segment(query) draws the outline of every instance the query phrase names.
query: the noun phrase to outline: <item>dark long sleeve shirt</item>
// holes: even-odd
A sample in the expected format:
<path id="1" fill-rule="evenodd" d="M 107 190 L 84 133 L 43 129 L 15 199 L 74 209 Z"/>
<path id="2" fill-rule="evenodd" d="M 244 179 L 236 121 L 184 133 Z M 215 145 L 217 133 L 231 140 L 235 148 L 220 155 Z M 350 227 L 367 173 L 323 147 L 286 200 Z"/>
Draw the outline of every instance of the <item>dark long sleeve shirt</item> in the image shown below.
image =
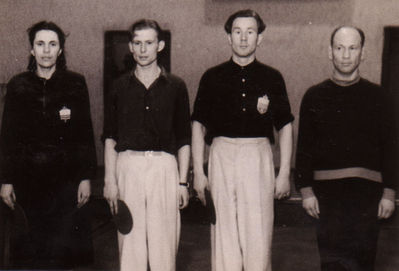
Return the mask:
<path id="1" fill-rule="evenodd" d="M 278 71 L 268 66 L 261 63 L 256 60 L 246 66 L 241 66 L 231 60 L 210 69 L 202 76 L 194 107 L 194 111 L 191 119 L 199 122 L 206 127 L 207 131 L 205 139 L 209 145 L 213 138 L 218 136 L 235 137 L 268 137 L 273 143 L 273 128 L 280 129 L 290 122 L 292 122 L 294 118 L 291 112 L 285 85 L 283 78 Z M 269 104 L 266 113 L 263 114 L 258 111 L 258 99 L 262 97 L 267 97 Z"/>
<path id="2" fill-rule="evenodd" d="M 392 100 L 389 95 L 383 88 L 364 79 L 356 83 L 348 86 L 340 86 L 328 79 L 318 85 L 311 87 L 306 93 L 301 103 L 296 163 L 296 188 L 312 187 L 315 180 L 341 179 L 356 177 L 377 182 L 382 182 L 384 187 L 396 189 L 398 178 L 398 148 Z"/>
<path id="3" fill-rule="evenodd" d="M 69 181 L 80 182 L 81 180 L 94 178 L 96 169 L 96 156 L 90 112 L 90 106 L 88 92 L 84 77 L 76 73 L 65 70 L 57 70 L 49 80 L 38 77 L 34 72 L 24 72 L 12 78 L 7 86 L 0 139 L 1 149 L 1 177 L 3 183 L 17 183 L 40 173 L 45 177 L 51 178 L 58 174 Z"/>
<path id="4" fill-rule="evenodd" d="M 110 94 L 107 101 L 104 128 L 103 139 L 110 138 L 115 140 L 116 144 L 115 148 L 117 152 L 128 150 L 145 151 L 164 151 L 175 155 L 180 147 L 191 144 L 191 132 L 190 115 L 188 93 L 185 83 L 179 78 L 162 70 L 161 74 L 148 89 L 138 80 L 132 72 L 127 73 L 123 75 L 114 83 Z"/>

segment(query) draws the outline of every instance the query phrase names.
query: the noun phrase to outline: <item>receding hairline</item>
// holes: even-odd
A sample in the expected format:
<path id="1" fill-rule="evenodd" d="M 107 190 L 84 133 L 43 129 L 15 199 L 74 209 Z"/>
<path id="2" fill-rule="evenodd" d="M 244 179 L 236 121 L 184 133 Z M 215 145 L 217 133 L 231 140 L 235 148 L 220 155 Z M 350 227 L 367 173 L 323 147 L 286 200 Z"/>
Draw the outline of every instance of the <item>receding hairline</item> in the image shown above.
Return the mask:
<path id="1" fill-rule="evenodd" d="M 335 37 L 339 31 L 347 29 L 356 31 L 358 34 L 360 39 L 360 43 L 361 47 L 363 47 L 365 42 L 365 36 L 363 30 L 360 29 L 360 28 L 352 26 L 348 26 L 344 25 L 345 26 L 340 26 L 334 29 L 332 33 L 331 32 L 330 41 L 330 45 L 333 46 L 335 38 Z"/>

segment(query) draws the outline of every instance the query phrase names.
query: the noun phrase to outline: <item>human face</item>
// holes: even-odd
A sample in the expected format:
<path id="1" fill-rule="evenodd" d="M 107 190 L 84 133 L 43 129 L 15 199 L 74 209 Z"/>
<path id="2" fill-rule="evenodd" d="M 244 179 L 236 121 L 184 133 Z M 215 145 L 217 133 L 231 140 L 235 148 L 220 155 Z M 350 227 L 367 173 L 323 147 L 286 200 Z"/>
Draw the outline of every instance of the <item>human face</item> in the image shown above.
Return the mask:
<path id="1" fill-rule="evenodd" d="M 148 67 L 152 65 L 157 65 L 157 55 L 164 47 L 164 41 L 158 41 L 158 36 L 156 30 L 149 28 L 145 28 L 147 29 L 135 30 L 133 40 L 129 43 L 129 47 L 137 64 L 142 67 Z"/>
<path id="2" fill-rule="evenodd" d="M 41 30 L 36 33 L 35 38 L 33 42 L 33 46 L 31 50 L 31 54 L 35 57 L 36 63 L 38 69 L 56 69 L 56 62 L 59 55 L 61 54 L 62 50 L 60 47 L 59 39 L 57 33 L 51 30 Z"/>
<path id="3" fill-rule="evenodd" d="M 337 31 L 334 37 L 332 46 L 329 51 L 329 57 L 333 64 L 334 68 L 334 78 L 341 80 L 351 80 L 356 78 L 359 74 L 359 66 L 363 58 L 363 49 L 361 43 L 361 39 L 360 35 L 356 29 L 349 27 L 344 27 Z"/>
<path id="4" fill-rule="evenodd" d="M 255 18 L 249 17 L 238 17 L 233 21 L 231 34 L 229 34 L 229 42 L 232 48 L 233 55 L 233 59 L 238 59 L 252 61 L 255 57 L 256 48 L 260 43 L 262 39 L 262 35 L 258 35 L 258 27 Z"/>

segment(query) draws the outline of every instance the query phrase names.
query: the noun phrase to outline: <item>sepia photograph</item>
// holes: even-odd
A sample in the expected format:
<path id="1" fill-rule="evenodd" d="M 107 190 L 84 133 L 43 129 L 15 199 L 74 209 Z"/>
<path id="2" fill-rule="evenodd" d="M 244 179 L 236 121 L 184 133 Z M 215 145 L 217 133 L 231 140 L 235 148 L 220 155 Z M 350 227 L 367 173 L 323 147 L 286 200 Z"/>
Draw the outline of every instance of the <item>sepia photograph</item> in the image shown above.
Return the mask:
<path id="1" fill-rule="evenodd" d="M 399 5 L 398 0 L 12 0 L 0 1 L 0 270 L 153 271 L 398 271 L 399 267 Z"/>

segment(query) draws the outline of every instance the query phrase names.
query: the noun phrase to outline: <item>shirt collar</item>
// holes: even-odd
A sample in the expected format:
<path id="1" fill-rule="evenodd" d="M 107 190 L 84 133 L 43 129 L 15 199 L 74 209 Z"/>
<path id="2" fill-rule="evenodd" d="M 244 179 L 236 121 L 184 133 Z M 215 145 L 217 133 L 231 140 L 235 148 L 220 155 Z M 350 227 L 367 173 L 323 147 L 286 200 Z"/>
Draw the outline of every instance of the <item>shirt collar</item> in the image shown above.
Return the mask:
<path id="1" fill-rule="evenodd" d="M 332 76 L 331 75 L 330 80 L 337 85 L 342 86 L 340 87 L 345 87 L 353 85 L 359 82 L 361 78 L 360 76 L 359 76 L 353 80 L 351 81 L 342 81 L 337 79 Z"/>
<path id="2" fill-rule="evenodd" d="M 170 76 L 169 75 L 169 74 L 163 66 L 159 65 L 159 66 L 161 70 L 160 74 L 158 78 L 156 78 L 154 82 L 157 81 L 169 81 Z M 133 68 L 130 72 L 130 79 L 128 80 L 133 80 L 139 82 L 141 81 L 136 77 L 136 76 L 134 72 L 135 70 L 135 68 Z"/>
<path id="3" fill-rule="evenodd" d="M 41 77 L 35 72 L 37 71 L 31 71 L 32 76 L 38 80 L 43 81 L 41 82 L 46 82 L 51 81 L 58 77 L 62 71 L 63 70 L 56 69 L 50 78 L 48 79 Z"/>
<path id="4" fill-rule="evenodd" d="M 254 70 L 257 66 L 258 65 L 258 61 L 256 59 L 247 65 L 243 66 L 240 65 L 235 62 L 234 62 L 232 58 L 230 58 L 229 63 L 230 67 L 235 71 L 250 71 Z"/>
<path id="5" fill-rule="evenodd" d="M 161 70 L 160 75 L 159 77 L 164 79 L 168 79 L 168 73 L 164 67 L 160 65 L 161 66 L 159 66 Z"/>
<path id="6" fill-rule="evenodd" d="M 160 65 L 159 66 L 161 70 L 159 77 L 159 78 L 163 78 L 167 79 L 168 77 L 168 73 L 164 67 Z M 130 76 L 136 79 L 137 79 L 135 75 L 135 68 L 133 68 L 130 72 Z"/>

